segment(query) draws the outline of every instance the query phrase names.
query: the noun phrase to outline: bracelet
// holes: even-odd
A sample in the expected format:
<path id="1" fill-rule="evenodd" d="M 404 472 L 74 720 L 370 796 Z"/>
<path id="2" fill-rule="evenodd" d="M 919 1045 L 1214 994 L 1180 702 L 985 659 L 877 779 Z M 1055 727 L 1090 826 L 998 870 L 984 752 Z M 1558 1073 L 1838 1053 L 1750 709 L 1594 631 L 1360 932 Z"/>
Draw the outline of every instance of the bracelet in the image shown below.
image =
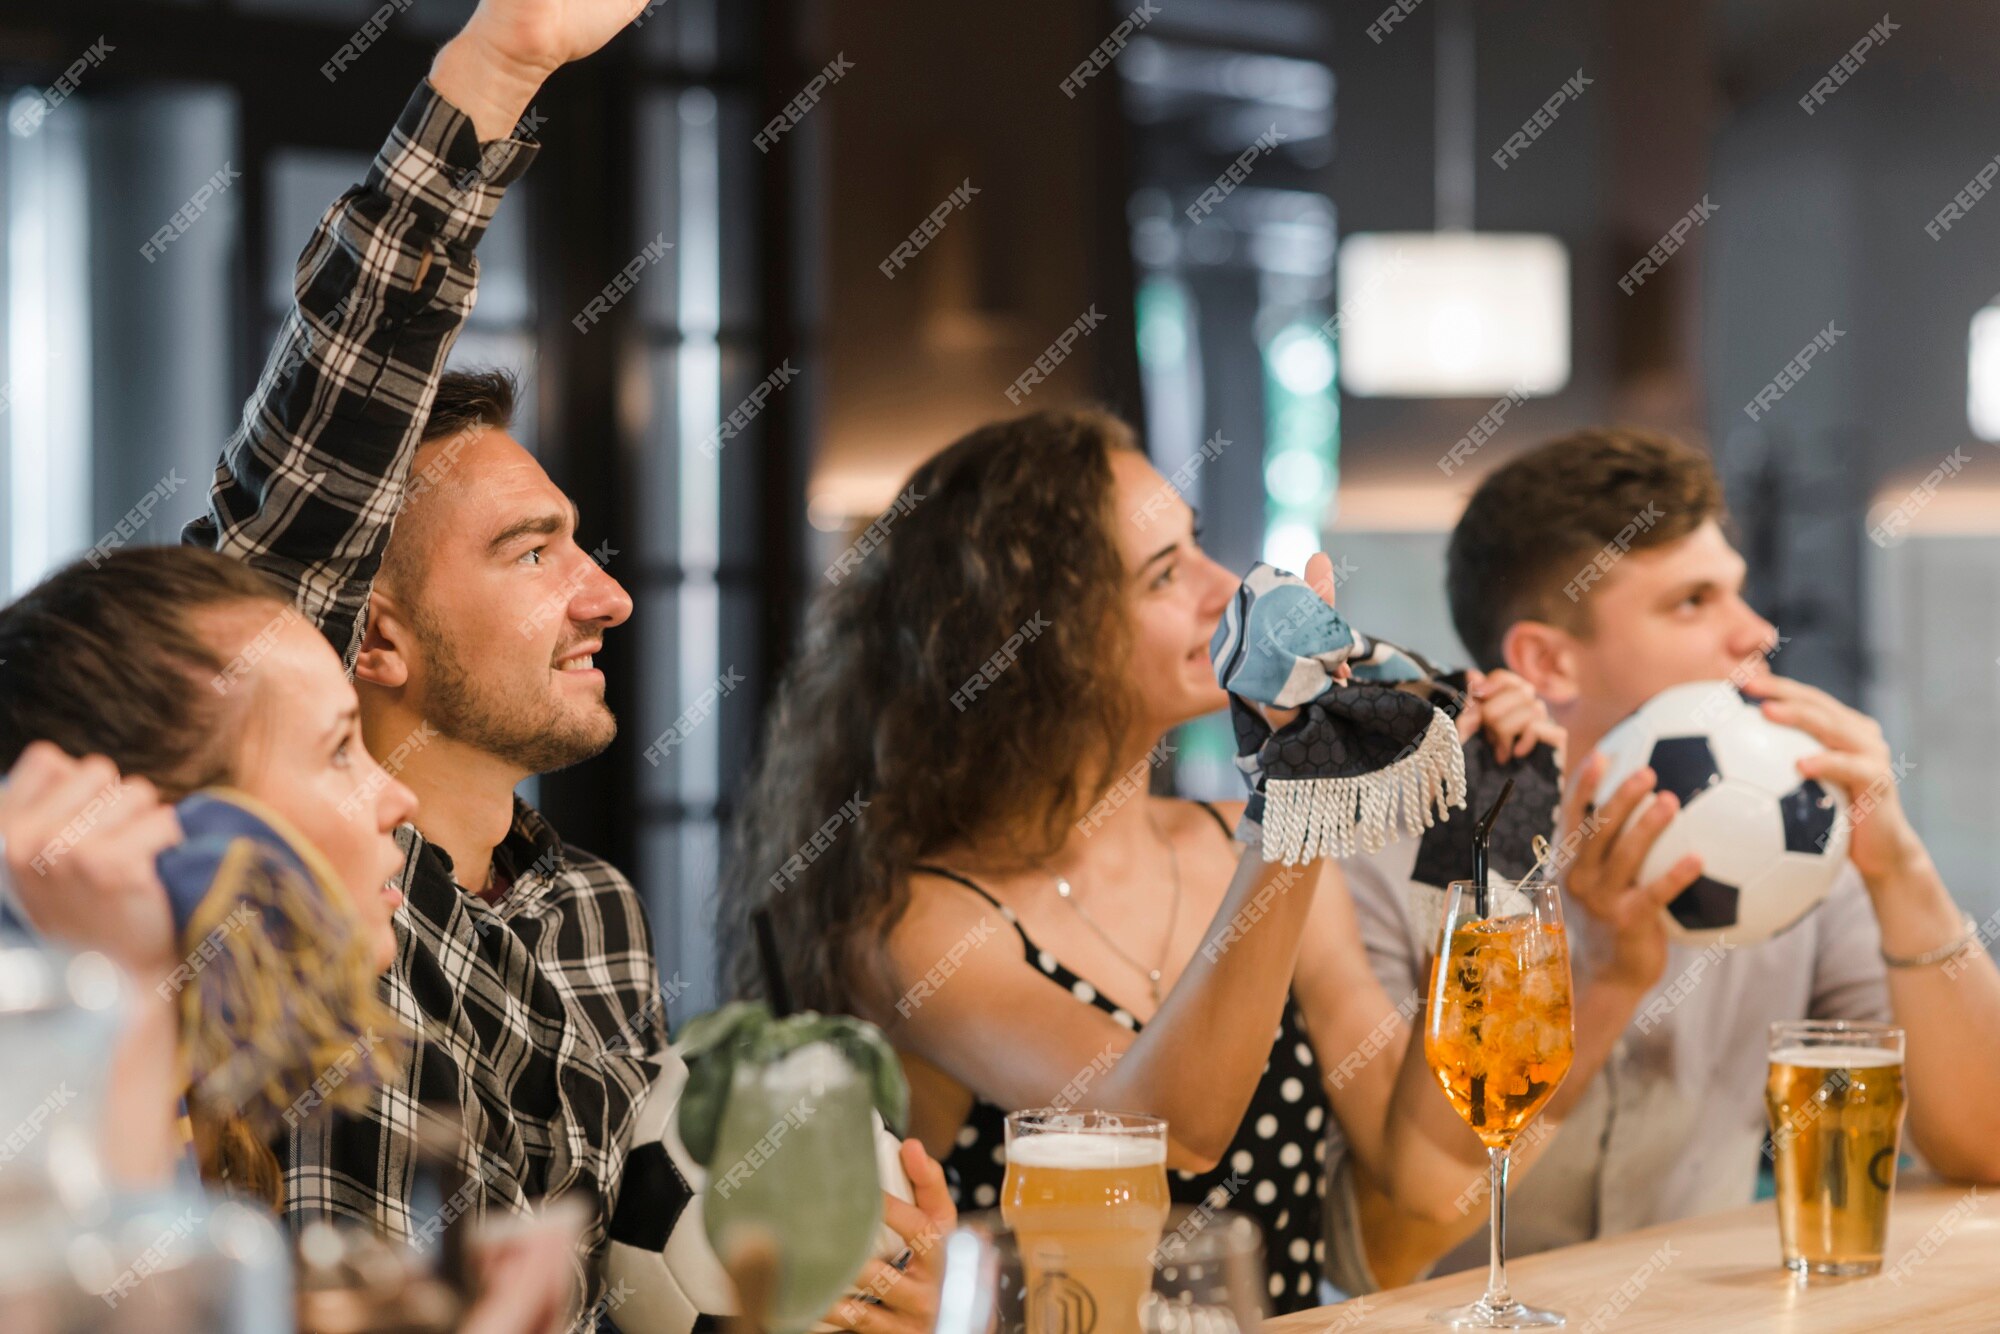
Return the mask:
<path id="1" fill-rule="evenodd" d="M 1885 950 L 1881 950 L 1881 958 L 1886 966 L 1897 969 L 1912 969 L 1932 966 L 1951 960 L 1976 944 L 1979 936 L 1978 926 L 1970 914 L 1963 914 L 1963 931 L 1946 945 L 1912 956 L 1893 956 Z"/>

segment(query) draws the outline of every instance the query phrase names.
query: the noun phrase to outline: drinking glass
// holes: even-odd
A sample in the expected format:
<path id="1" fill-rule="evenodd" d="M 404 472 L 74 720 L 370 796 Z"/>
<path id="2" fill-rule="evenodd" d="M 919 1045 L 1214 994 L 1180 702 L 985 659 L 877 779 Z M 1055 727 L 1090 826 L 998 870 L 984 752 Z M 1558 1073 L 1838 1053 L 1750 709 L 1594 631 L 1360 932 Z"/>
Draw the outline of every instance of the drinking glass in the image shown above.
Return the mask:
<path id="1" fill-rule="evenodd" d="M 1261 1231 L 1255 1222 L 1245 1215 L 1206 1206 L 1176 1206 L 1168 1217 L 1166 1230 L 1153 1255 L 1155 1270 L 1151 1296 L 1142 1308 L 1143 1334 L 1233 1334 L 1258 1330 L 1265 1317 L 1266 1280 Z"/>
<path id="2" fill-rule="evenodd" d="M 1143 1259 L 1149 1270 L 1132 1314 L 1075 1301 L 1072 1287 L 1047 1281 L 1051 1272 L 1069 1276 L 1094 1262 L 1091 1243 L 1046 1232 L 1030 1238 L 1008 1224 L 1000 1209 L 964 1216 L 943 1244 L 944 1260 L 936 1334 L 1250 1334 L 1265 1319 L 1262 1237 L 1254 1221 L 1234 1212 L 1206 1207 L 1175 1206 L 1166 1215 L 1164 1235 Z"/>
<path id="3" fill-rule="evenodd" d="M 732 1237 L 762 1231 L 777 1248 L 780 1274 L 769 1317 L 773 1334 L 799 1334 L 836 1304 L 870 1255 L 882 1212 L 875 1143 L 872 1093 L 868 1077 L 829 1042 L 810 1042 L 771 1060 L 748 1044 L 735 1061 L 704 1194 L 704 1223 L 718 1256 L 732 1255 Z"/>
<path id="4" fill-rule="evenodd" d="M 108 1071 L 129 1014 L 130 992 L 119 968 L 102 955 L 33 943 L 0 923 L 0 1120 L 7 1156 L 0 1168 L 0 1329 L 10 1334 L 43 1334 L 87 1330 L 111 1334 L 257 1334 L 291 1327 L 292 1275 L 284 1238 L 266 1211 L 218 1201 L 191 1183 L 123 1188 L 107 1176 L 100 1153 L 107 1139 L 120 1133 L 129 1111 L 112 1101 Z"/>
<path id="5" fill-rule="evenodd" d="M 1170 1207 L 1166 1174 L 1166 1122 L 1157 1118 L 1117 1112 L 1041 1109 L 1011 1113 L 1006 1120 L 1002 1216 L 1018 1238 L 1026 1283 L 1027 1326 L 1030 1334 L 1065 1334 L 1095 1330 L 1107 1334 L 1139 1330 L 1140 1309 L 1150 1289 L 1152 1262 Z"/>
<path id="6" fill-rule="evenodd" d="M 1770 1065 L 1766 1093 L 1775 1163 L 1776 1192 L 1781 1248 L 1786 1267 L 1803 1275 L 1873 1275 L 1881 1269 L 1905 1104 L 1903 1068 L 1904 1031 L 1888 1025 L 1839 1021 L 1802 1021 L 1772 1023 L 1769 1036 Z"/>
<path id="7" fill-rule="evenodd" d="M 1521 1130 L 1543 1108 L 1568 1071 L 1573 1055 L 1572 984 L 1559 889 L 1552 882 L 1528 881 L 1484 889 L 1467 880 L 1449 886 L 1438 950 L 1433 960 L 1425 1033 L 1426 1060 L 1453 1106 L 1488 1148 L 1491 1185 L 1490 1273 L 1485 1296 L 1466 1307 L 1434 1312 L 1431 1320 L 1456 1328 L 1507 1329 L 1563 1325 L 1564 1315 L 1526 1306 L 1511 1296 L 1506 1279 L 1505 1216 L 1509 1149 Z"/>

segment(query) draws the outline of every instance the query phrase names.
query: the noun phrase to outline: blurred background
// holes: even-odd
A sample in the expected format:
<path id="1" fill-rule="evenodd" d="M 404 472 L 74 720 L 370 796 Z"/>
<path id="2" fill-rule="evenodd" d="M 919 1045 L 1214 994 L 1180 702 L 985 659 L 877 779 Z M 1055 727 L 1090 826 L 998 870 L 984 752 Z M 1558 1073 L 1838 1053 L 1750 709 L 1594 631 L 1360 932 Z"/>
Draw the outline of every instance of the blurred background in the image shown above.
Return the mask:
<path id="1" fill-rule="evenodd" d="M 1327 547 L 1350 561 L 1342 605 L 1357 622 L 1445 659 L 1460 656 L 1441 592 L 1443 540 L 1469 490 L 1491 465 L 1556 432 L 1607 421 L 1671 430 L 1712 450 L 1727 481 L 1757 605 L 1788 637 L 1776 666 L 1875 711 L 1909 765 L 1904 798 L 1960 900 L 1983 921 L 2000 906 L 1985 839 L 2000 821 L 2000 459 L 2000 204 L 1981 205 L 2000 143 L 2000 11 L 1972 0 L 1934 0 L 1897 14 L 1845 0 L 1697 0 L 1661 7 L 1596 0 L 1019 0 L 1007 5 L 657 0 L 610 50 L 552 80 L 533 110 L 544 151 L 483 245 L 481 296 L 455 361 L 513 366 L 528 391 L 519 433 L 573 497 L 638 612 L 602 655 L 623 733 L 607 755 L 534 787 L 565 836 L 633 871 L 690 1014 L 711 1002 L 717 841 L 805 606 L 846 544 L 894 500 L 914 463 L 989 417 L 1097 401 L 1138 422 L 1155 461 L 1201 509 L 1211 550 L 1233 568 Z M 115 532 L 164 543 L 203 506 L 209 476 L 289 298 L 292 265 L 317 216 L 360 173 L 435 50 L 472 9 L 468 0 L 4 0 L 0 24 L 0 585 L 9 596 Z M 1196 724 L 1166 780 L 1192 793 L 1231 793 L 1226 729 Z M 656 237 L 674 247 L 607 316 L 580 333 L 571 316 Z M 763 130 L 821 73 L 816 102 L 780 134 Z M 656 767 L 641 752 L 677 724 L 686 738 Z M 1783 371 L 1818 337 L 1808 371 Z"/>

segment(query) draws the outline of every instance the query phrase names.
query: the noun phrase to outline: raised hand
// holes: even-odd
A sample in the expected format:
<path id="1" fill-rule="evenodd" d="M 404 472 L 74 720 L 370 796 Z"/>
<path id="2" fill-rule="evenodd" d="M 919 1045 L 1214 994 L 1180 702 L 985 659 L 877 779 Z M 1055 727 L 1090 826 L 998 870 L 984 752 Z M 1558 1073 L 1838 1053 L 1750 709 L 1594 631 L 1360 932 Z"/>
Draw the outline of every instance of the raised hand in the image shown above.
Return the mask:
<path id="1" fill-rule="evenodd" d="M 561 66 L 596 52 L 644 9 L 648 0 L 482 0 L 461 34 L 479 43 L 495 56 L 543 78 Z"/>
<path id="2" fill-rule="evenodd" d="M 1328 555 L 1322 552 L 1314 554 L 1308 561 L 1302 576 L 1308 586 L 1330 606 L 1335 606 L 1338 583 L 1333 563 Z M 1273 729 L 1282 729 L 1297 718 L 1299 710 L 1260 705 L 1261 710 Z M 1345 683 L 1351 676 L 1351 670 L 1344 662 L 1335 672 L 1336 683 Z"/>
<path id="3" fill-rule="evenodd" d="M 170 906 L 153 864 L 156 855 L 183 837 L 173 811 L 144 779 L 124 779 L 105 757 L 73 758 L 44 741 L 26 747 L 0 791 L 0 841 L 19 907 L 35 930 L 71 948 L 99 950 L 125 968 L 137 981 L 150 985 L 171 970 L 178 954 Z"/>
<path id="4" fill-rule="evenodd" d="M 506 137 L 520 118 L 545 79 L 559 67 L 597 51 L 644 10 L 649 0 L 482 0 L 466 26 L 439 53 L 431 72 L 431 84 L 443 98 L 471 117 L 482 142 Z"/>

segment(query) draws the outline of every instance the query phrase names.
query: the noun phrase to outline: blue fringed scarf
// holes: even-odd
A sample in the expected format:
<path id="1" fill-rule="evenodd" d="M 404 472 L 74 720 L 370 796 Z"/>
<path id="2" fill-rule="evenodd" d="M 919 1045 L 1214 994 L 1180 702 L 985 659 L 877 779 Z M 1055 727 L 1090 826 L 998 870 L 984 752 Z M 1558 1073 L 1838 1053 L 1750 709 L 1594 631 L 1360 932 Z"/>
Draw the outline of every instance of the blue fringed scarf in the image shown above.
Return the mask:
<path id="1" fill-rule="evenodd" d="M 1229 692 L 1241 768 L 1252 790 L 1238 837 L 1261 844 L 1264 860 L 1291 863 L 1377 850 L 1396 837 L 1421 833 L 1467 802 L 1464 756 L 1455 728 L 1464 688 L 1415 654 L 1356 631 L 1300 578 L 1259 562 L 1250 569 L 1210 642 L 1219 684 Z M 1300 709 L 1298 718 L 1274 732 L 1254 704 Z M 1345 663 L 1353 679 L 1337 685 L 1338 668 Z"/>

